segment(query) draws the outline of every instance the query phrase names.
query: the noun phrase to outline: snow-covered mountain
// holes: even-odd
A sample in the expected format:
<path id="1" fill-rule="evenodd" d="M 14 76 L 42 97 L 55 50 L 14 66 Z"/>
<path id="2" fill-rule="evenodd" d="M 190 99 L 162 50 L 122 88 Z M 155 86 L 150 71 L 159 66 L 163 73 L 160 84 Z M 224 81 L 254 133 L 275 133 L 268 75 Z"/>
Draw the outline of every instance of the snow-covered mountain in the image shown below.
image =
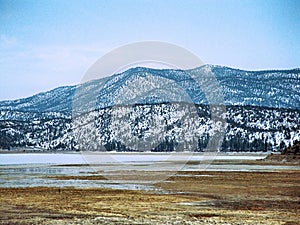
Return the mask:
<path id="1" fill-rule="evenodd" d="M 209 69 L 215 77 L 221 87 L 226 105 L 246 105 L 279 108 L 300 109 L 300 69 L 286 70 L 262 71 L 247 71 L 218 66 L 206 65 L 189 71 L 166 69 L 160 70 L 140 67 L 130 69 L 120 74 L 98 80 L 91 81 L 87 83 L 75 86 L 66 86 L 57 88 L 50 91 L 37 94 L 27 98 L 9 101 L 0 101 L 0 110 L 20 111 L 41 112 L 71 112 L 73 99 L 76 90 L 83 89 L 88 91 L 80 91 L 83 93 L 89 94 L 98 88 L 99 84 L 106 83 L 100 91 L 99 96 L 98 108 L 102 108 L 115 105 L 114 96 L 130 83 L 139 80 L 146 82 L 150 85 L 160 82 L 159 78 L 175 82 L 169 84 L 171 89 L 174 83 L 185 91 L 196 104 L 207 104 L 207 101 L 197 82 L 201 81 L 205 84 L 205 69 Z M 138 103 L 158 103 L 159 97 L 157 98 L 148 98 Z M 80 101 L 88 104 L 88 96 L 78 96 L 85 101 Z M 190 75 L 201 78 L 195 81 Z M 160 99 L 162 103 L 168 99 Z M 161 84 L 166 90 L 165 84 Z M 144 90 L 137 90 L 141 92 Z"/>
<path id="2" fill-rule="evenodd" d="M 32 146 L 45 149 L 90 150 L 94 149 L 113 150 L 124 150 L 145 149 L 155 151 L 171 151 L 196 146 L 196 150 L 203 150 L 212 138 L 216 134 L 223 128 L 225 132 L 222 138 L 221 149 L 228 151 L 243 150 L 250 151 L 278 150 L 300 139 L 300 69 L 275 71 L 246 71 L 218 66 L 206 65 L 188 71 L 168 69 L 161 70 L 145 68 L 133 68 L 119 74 L 75 86 L 61 87 L 23 99 L 0 102 L 0 148 L 8 148 Z M 216 104 L 225 105 L 218 116 L 227 124 L 220 124 L 213 117 L 211 106 Z M 191 117 L 191 106 L 197 115 Z M 159 143 L 154 137 L 161 137 Z M 210 76 L 214 74 L 215 80 Z M 159 134 L 163 129 L 163 135 Z M 214 102 L 215 97 L 218 101 Z"/>

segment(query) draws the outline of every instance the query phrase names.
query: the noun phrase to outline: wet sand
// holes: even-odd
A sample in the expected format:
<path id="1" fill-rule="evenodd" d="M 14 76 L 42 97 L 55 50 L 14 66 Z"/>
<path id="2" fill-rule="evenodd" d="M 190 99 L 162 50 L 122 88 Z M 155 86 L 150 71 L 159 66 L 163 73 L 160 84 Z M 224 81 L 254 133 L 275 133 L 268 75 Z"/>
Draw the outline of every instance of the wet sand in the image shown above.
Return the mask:
<path id="1" fill-rule="evenodd" d="M 282 170 L 271 172 L 248 172 L 226 171 L 183 171 L 163 182 L 154 185 L 158 188 L 165 190 L 165 193 L 149 191 L 140 191 L 97 188 L 75 188 L 67 187 L 61 188 L 53 187 L 9 188 L 0 188 L 0 224 L 275 224 L 284 224 L 288 225 L 299 224 L 300 218 L 300 170 Z M 81 179 L 103 179 L 98 174 L 94 176 L 79 177 Z M 55 177 L 59 179 L 74 179 L 74 177 L 64 175 Z M 255 163 L 266 163 L 257 161 Z"/>

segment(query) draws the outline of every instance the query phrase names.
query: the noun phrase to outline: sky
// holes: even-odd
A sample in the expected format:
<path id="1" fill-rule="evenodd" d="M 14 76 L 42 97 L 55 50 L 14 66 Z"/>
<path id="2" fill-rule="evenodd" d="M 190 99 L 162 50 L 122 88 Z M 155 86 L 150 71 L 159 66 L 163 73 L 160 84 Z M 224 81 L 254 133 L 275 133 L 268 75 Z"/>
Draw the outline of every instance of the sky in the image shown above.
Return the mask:
<path id="1" fill-rule="evenodd" d="M 99 0 L 95 1 L 63 0 L 0 0 L 0 100 L 8 100 L 26 97 L 64 85 L 73 85 L 79 83 L 90 66 L 99 58 L 113 49 L 129 43 L 149 40 L 162 41 L 178 45 L 196 54 L 204 63 L 220 65 L 249 70 L 278 69 L 300 68 L 300 0 L 233 0 Z"/>

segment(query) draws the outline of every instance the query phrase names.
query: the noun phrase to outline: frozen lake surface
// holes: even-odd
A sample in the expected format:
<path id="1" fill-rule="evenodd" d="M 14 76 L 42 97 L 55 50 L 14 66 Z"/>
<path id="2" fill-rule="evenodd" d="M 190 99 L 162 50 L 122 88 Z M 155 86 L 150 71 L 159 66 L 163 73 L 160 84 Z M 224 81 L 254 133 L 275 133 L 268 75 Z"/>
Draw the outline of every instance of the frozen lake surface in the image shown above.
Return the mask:
<path id="1" fill-rule="evenodd" d="M 172 161 L 189 160 L 201 160 L 199 161 L 206 160 L 255 160 L 264 158 L 267 155 L 262 153 L 254 154 L 238 154 L 230 153 L 232 154 L 220 153 L 204 154 L 204 155 L 200 153 L 186 154 L 182 157 L 175 157 L 178 155 L 176 154 L 156 153 L 101 153 L 102 158 L 101 162 L 104 163 L 119 162 L 123 163 L 134 162 L 152 162 L 165 161 L 171 159 Z M 13 154 L 7 153 L 9 154 L 0 154 L 0 165 L 11 165 L 34 164 L 88 164 L 91 162 L 87 159 L 88 155 L 77 153 L 11 153 Z"/>

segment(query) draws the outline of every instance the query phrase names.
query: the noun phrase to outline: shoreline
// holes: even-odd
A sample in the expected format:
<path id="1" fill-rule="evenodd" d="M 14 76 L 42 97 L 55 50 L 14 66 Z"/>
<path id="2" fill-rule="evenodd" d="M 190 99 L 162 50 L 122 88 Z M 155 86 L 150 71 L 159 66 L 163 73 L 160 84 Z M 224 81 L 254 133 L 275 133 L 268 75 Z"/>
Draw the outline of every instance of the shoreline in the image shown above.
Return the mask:
<path id="1" fill-rule="evenodd" d="M 205 153 L 207 154 L 211 153 L 224 154 L 239 154 L 241 155 L 246 154 L 252 155 L 259 154 L 263 155 L 270 154 L 280 154 L 280 152 L 278 151 L 229 151 L 225 151 L 217 152 L 219 151 L 214 151 L 208 152 L 210 151 L 204 152 L 178 152 L 174 151 L 168 152 L 164 152 L 144 151 L 93 151 L 77 151 L 57 150 L 52 150 L 32 149 L 26 149 L 14 150 L 0 149 L 0 154 L 24 154 L 28 153 L 47 154 L 80 154 L 86 152 L 94 153 L 119 154 L 169 154 L 180 153 L 191 154 L 189 153 L 197 154 L 201 154 Z"/>

